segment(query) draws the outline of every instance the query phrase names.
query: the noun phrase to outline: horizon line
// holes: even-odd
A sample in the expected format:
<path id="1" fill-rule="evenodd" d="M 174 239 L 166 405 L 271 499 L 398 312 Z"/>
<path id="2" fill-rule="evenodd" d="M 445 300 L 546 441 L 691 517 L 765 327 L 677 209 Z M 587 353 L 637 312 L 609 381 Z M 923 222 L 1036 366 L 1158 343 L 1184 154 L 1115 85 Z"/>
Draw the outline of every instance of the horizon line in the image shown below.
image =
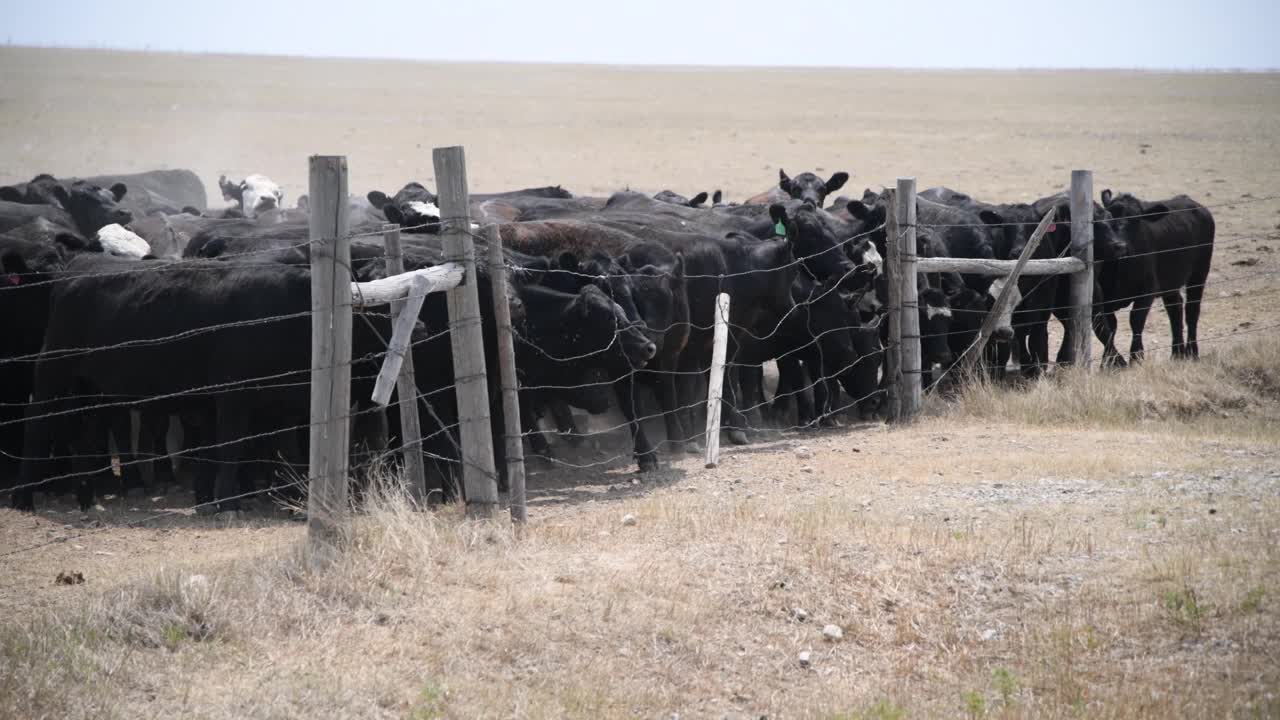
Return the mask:
<path id="1" fill-rule="evenodd" d="M 31 44 L 6 42 L 3 49 L 95 52 L 146 55 L 170 55 L 220 57 L 252 57 L 328 61 L 387 62 L 468 65 L 533 65 L 612 68 L 739 70 L 865 70 L 921 72 L 1121 72 L 1187 74 L 1280 74 L 1280 67 L 1230 67 L 1226 66 L 1180 67 L 1145 66 L 992 66 L 832 65 L 799 65 L 611 62 L 556 60 L 500 60 L 421 58 L 375 55 L 308 55 L 287 53 L 243 52 L 220 50 L 194 50 L 173 48 L 133 47 L 102 45 Z"/>

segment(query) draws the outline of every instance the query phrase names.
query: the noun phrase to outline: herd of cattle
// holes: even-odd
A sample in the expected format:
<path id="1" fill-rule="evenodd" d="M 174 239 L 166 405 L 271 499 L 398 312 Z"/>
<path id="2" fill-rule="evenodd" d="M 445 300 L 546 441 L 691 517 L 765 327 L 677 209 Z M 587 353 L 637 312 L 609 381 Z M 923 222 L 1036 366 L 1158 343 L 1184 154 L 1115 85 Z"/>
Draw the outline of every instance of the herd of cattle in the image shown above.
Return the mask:
<path id="1" fill-rule="evenodd" d="M 310 280 L 306 197 L 287 209 L 281 188 L 261 174 L 218 184 L 231 208 L 210 211 L 203 183 L 189 170 L 169 170 L 68 180 L 43 174 L 24 184 L 0 187 L 0 459 L 0 482 L 18 509 L 33 509 L 35 492 L 73 492 L 85 508 L 117 470 L 126 488 L 173 481 L 166 450 L 181 457 L 203 509 L 233 511 L 263 473 L 243 471 L 267 457 L 304 467 L 309 414 Z M 697 450 L 699 401 L 711 357 L 714 296 L 731 295 L 729 367 L 723 417 L 731 441 L 740 444 L 761 409 L 802 425 L 827 422 L 843 410 L 873 417 L 881 402 L 886 196 L 867 190 L 861 198 L 835 197 L 849 175 L 780 174 L 779 184 L 738 204 L 665 192 L 578 198 L 557 186 L 470 197 L 473 222 L 498 225 L 507 259 L 524 429 L 534 452 L 551 453 L 538 421 L 546 413 L 570 441 L 578 437 L 570 407 L 601 414 L 615 404 L 627 420 L 640 470 L 656 468 L 659 450 L 641 421 L 655 400 L 671 453 Z M 1132 305 L 1130 362 L 1142 358 L 1142 329 L 1154 297 L 1161 297 L 1171 321 L 1174 356 L 1196 357 L 1199 307 L 1212 256 L 1214 221 L 1209 211 L 1185 195 L 1153 203 L 1105 190 L 1094 207 L 1095 301 L 1093 328 L 1109 365 L 1126 364 L 1114 342 L 1118 310 Z M 1069 248 L 1071 216 L 1063 194 L 1028 203 L 989 204 L 952 190 L 935 187 L 918 198 L 918 255 L 1016 259 L 1044 213 L 1056 215 L 1035 257 L 1061 257 Z M 403 225 L 408 270 L 443 262 L 436 196 L 411 182 L 391 196 L 378 190 L 349 200 L 353 277 L 363 282 L 388 274 L 379 231 L 386 221 Z M 434 484 L 448 491 L 457 460 L 455 399 L 445 299 L 435 294 L 426 300 L 412 342 L 424 439 Z M 922 353 L 927 372 L 945 371 L 972 344 L 1002 282 L 988 277 L 940 273 L 919 276 Z M 1050 365 L 1048 322 L 1056 316 L 1070 333 L 1067 281 L 1054 276 L 1020 278 L 1015 309 L 1000 320 L 985 362 L 991 374 L 1036 376 Z M 387 314 L 363 313 L 353 329 L 353 398 L 368 398 L 391 328 Z M 398 413 L 360 404 L 352 409 L 353 436 L 377 452 L 397 435 Z M 496 337 L 490 308 L 481 303 L 490 383 L 496 384 Z M 767 400 L 760 367 L 777 361 L 778 389 Z M 502 432 L 500 393 L 491 385 L 495 434 Z M 1055 360 L 1071 363 L 1069 335 Z"/>

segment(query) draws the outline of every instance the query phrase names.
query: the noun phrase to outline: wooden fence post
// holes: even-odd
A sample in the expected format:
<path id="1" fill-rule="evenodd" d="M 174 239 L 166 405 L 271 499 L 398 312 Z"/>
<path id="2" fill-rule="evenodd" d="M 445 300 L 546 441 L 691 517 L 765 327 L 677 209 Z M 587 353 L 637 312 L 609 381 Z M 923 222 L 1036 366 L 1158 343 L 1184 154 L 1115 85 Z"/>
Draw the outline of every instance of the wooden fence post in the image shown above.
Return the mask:
<path id="1" fill-rule="evenodd" d="M 464 150 L 460 145 L 433 149 L 433 162 L 438 191 L 445 261 L 461 263 L 466 270 L 462 285 L 447 292 L 447 301 L 460 431 L 464 493 L 469 514 L 481 516 L 491 516 L 497 508 L 498 499 L 484 349 L 477 286 L 477 272 L 469 215 L 469 201 Z"/>
<path id="2" fill-rule="evenodd" d="M 709 378 L 705 435 L 706 452 L 705 457 L 705 467 L 713 468 L 718 465 L 722 399 L 728 334 L 728 322 L 731 298 L 727 293 L 719 293 L 716 298 L 713 337 L 713 353 Z"/>
<path id="3" fill-rule="evenodd" d="M 425 503 L 427 497 L 417 396 L 418 396 L 411 344 L 410 349 L 404 358 L 396 383 L 397 391 L 397 403 L 401 425 L 401 445 L 404 476 L 410 496 L 418 503 Z M 405 272 L 402 250 L 399 224 L 387 223 L 382 226 L 388 275 L 398 275 Z M 397 318 L 405 307 L 405 300 L 391 302 L 391 314 Z"/>
<path id="4" fill-rule="evenodd" d="M 514 332 L 512 327 L 508 295 L 507 272 L 499 227 L 494 223 L 485 228 L 485 237 L 488 248 L 488 263 L 497 336 L 498 354 L 500 369 L 504 418 L 504 439 L 508 478 L 510 511 L 513 522 L 523 525 L 527 520 L 526 491 L 520 410 L 514 348 Z"/>
<path id="5" fill-rule="evenodd" d="M 309 454 L 308 539 L 308 564 L 316 569 L 329 565 L 340 551 L 344 539 L 347 504 L 352 324 L 352 304 L 350 268 L 350 239 L 347 235 L 348 201 L 347 163 L 345 156 L 312 156 L 309 161 L 309 189 L 311 208 L 309 223 L 312 337 Z"/>
<path id="6" fill-rule="evenodd" d="M 1085 263 L 1084 269 L 1070 276 L 1070 300 L 1073 307 L 1073 321 L 1074 361 L 1077 367 L 1087 368 L 1091 365 L 1093 293 L 1094 284 L 1093 269 L 1094 250 L 1093 245 L 1093 181 L 1092 172 L 1088 170 L 1072 170 L 1070 205 L 1072 223 L 1071 230 L 1071 255 Z"/>
<path id="7" fill-rule="evenodd" d="M 910 420 L 919 412 L 922 405 L 922 356 L 918 308 L 916 220 L 916 178 L 898 178 L 894 210 L 896 216 L 899 251 L 900 272 L 898 280 L 901 285 L 902 329 L 901 371 L 902 375 L 902 419 Z"/>
<path id="8" fill-rule="evenodd" d="M 903 271 L 901 263 L 896 206 L 896 190 L 888 189 L 887 195 L 885 272 L 887 291 L 889 334 L 885 351 L 885 384 L 887 395 L 887 419 L 893 423 L 902 420 L 902 335 L 903 299 L 900 279 Z"/>

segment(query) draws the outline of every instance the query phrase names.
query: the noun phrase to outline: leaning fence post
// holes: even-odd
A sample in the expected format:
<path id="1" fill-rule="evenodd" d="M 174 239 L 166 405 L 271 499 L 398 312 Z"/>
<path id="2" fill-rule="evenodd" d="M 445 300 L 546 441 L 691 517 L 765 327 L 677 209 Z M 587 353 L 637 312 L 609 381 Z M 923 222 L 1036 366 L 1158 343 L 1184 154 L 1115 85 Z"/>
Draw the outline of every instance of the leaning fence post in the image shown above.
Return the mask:
<path id="1" fill-rule="evenodd" d="M 352 299 L 350 277 L 350 239 L 347 235 L 348 202 L 347 162 L 345 156 L 312 156 L 309 161 L 309 191 L 312 209 L 309 221 L 312 337 L 309 451 L 308 540 L 308 563 L 315 569 L 331 564 L 342 546 L 348 509 L 347 499 L 352 323 Z"/>
<path id="2" fill-rule="evenodd" d="M 401 445 L 405 480 L 411 497 L 419 503 L 426 502 L 425 468 L 422 455 L 420 421 L 417 404 L 417 386 L 412 351 L 405 354 L 396 382 L 398 407 L 401 424 Z M 405 273 L 399 224 L 387 223 L 382 226 L 386 257 L 387 275 L 397 275 Z M 392 317 L 398 317 L 406 305 L 404 299 L 391 302 Z"/>
<path id="3" fill-rule="evenodd" d="M 728 335 L 728 324 L 730 305 L 730 296 L 726 293 L 719 293 L 716 298 L 713 337 L 713 352 L 709 378 L 705 435 L 706 452 L 705 457 L 705 467 L 714 469 L 718 464 L 722 398 Z"/>
<path id="4" fill-rule="evenodd" d="M 486 226 L 485 237 L 488 248 L 488 265 L 495 319 L 503 401 L 505 446 L 508 477 L 510 511 L 513 522 L 522 524 L 527 521 L 525 474 L 519 401 L 514 349 L 514 339 L 508 295 L 507 272 L 499 228 L 495 223 Z"/>
<path id="5" fill-rule="evenodd" d="M 887 419 L 893 423 L 902 420 L 902 363 L 903 307 L 902 286 L 899 280 L 903 271 L 901 264 L 900 247 L 897 242 L 898 226 L 896 207 L 896 190 L 889 188 L 886 192 L 886 250 L 885 267 L 887 294 L 889 331 L 885 356 L 885 384 L 887 395 Z"/>
<path id="6" fill-rule="evenodd" d="M 463 284 L 447 292 L 447 301 L 461 443 L 464 494 L 469 513 L 476 515 L 491 515 L 497 507 L 498 499 L 483 338 L 479 308 L 476 263 L 469 216 L 469 201 L 464 150 L 460 145 L 433 149 L 433 162 L 437 184 L 445 260 L 462 264 L 466 270 Z"/>
<path id="7" fill-rule="evenodd" d="M 1084 262 L 1084 269 L 1070 276 L 1070 301 L 1073 307 L 1072 314 L 1075 365 L 1085 369 L 1091 364 L 1093 292 L 1094 285 L 1093 268 L 1094 251 L 1093 244 L 1093 179 L 1091 170 L 1072 170 L 1070 207 L 1071 213 L 1071 255 Z"/>
<path id="8" fill-rule="evenodd" d="M 918 308 L 916 218 L 916 178 L 898 178 L 894 210 L 897 221 L 897 242 L 899 249 L 900 274 L 897 281 L 901 284 L 902 312 L 902 348 L 901 352 L 902 394 L 902 418 L 910 420 L 920 411 L 922 403 L 922 354 Z"/>

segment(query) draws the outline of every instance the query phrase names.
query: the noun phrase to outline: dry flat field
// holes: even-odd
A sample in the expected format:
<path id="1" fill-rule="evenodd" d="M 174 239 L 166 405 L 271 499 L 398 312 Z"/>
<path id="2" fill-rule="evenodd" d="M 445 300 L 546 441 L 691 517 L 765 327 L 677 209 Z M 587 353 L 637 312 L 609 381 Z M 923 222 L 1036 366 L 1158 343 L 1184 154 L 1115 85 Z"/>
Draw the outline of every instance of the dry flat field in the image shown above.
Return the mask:
<path id="1" fill-rule="evenodd" d="M 1202 363 L 1153 362 L 1130 372 L 1051 378 L 1023 391 L 975 388 L 956 401 L 933 400 L 928 417 L 908 428 L 865 426 L 824 433 L 790 433 L 744 449 L 730 448 L 717 471 L 688 458 L 641 479 L 624 462 L 589 471 L 532 474 L 530 528 L 517 539 L 506 524 L 464 521 L 454 509 L 424 515 L 385 498 L 358 521 L 347 562 L 324 577 L 307 574 L 295 560 L 303 529 L 267 516 L 229 525 L 179 514 L 132 528 L 126 524 L 190 498 L 111 500 L 87 518 L 56 505 L 33 517 L 0 509 L 0 717 L 825 717 L 1280 717 L 1280 341 L 1276 341 L 1280 196 L 1280 75 L 621 68 L 428 64 L 0 49 L 0 183 L 46 171 L 60 176 L 189 166 L 213 188 L 218 174 L 266 173 L 284 184 L 290 203 L 304 188 L 308 154 L 348 154 L 352 190 L 393 190 L 412 178 L 432 186 L 430 148 L 465 144 L 472 189 L 483 192 L 557 183 L 583 195 L 620 189 L 724 190 L 734 200 L 769 187 L 779 169 L 852 172 L 851 193 L 907 175 L 994 201 L 1028 200 L 1066 187 L 1071 168 L 1093 168 L 1096 185 L 1156 198 L 1184 191 L 1214 209 L 1219 240 L 1202 320 Z M 1166 355 L 1167 322 L 1158 308 L 1148 322 L 1148 351 Z M 55 585 L 59 572 L 81 572 L 84 584 Z"/>

